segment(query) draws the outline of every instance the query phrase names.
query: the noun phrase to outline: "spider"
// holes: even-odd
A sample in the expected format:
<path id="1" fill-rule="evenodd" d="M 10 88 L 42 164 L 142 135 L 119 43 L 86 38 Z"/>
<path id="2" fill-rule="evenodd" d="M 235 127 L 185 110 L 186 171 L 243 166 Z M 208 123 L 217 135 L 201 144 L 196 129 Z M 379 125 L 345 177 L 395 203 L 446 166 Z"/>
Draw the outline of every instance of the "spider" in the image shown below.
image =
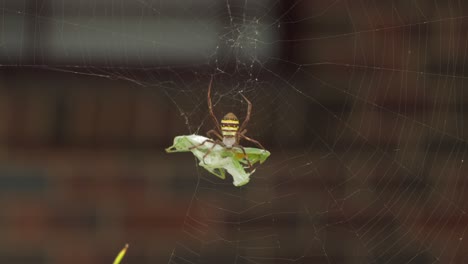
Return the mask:
<path id="1" fill-rule="evenodd" d="M 231 112 L 227 113 L 223 118 L 220 125 L 214 113 L 211 98 L 211 89 L 213 81 L 213 76 L 212 76 L 209 84 L 207 97 L 209 112 L 215 124 L 215 129 L 210 130 L 206 133 L 209 138 L 198 145 L 190 148 L 191 149 L 201 146 L 207 142 L 214 143 L 203 157 L 203 162 L 207 154 L 208 156 L 217 144 L 229 150 L 235 147 L 240 148 L 242 151 L 246 160 L 250 170 L 253 168 L 248 158 L 244 148 L 239 143 L 240 139 L 242 138 L 251 142 L 259 146 L 260 148 L 265 149 L 259 142 L 246 136 L 247 131 L 246 127 L 250 119 L 252 104 L 242 93 L 241 95 L 248 104 L 247 114 L 243 122 L 239 128 L 239 119 Z M 217 137 L 217 140 L 213 139 L 213 135 Z"/>

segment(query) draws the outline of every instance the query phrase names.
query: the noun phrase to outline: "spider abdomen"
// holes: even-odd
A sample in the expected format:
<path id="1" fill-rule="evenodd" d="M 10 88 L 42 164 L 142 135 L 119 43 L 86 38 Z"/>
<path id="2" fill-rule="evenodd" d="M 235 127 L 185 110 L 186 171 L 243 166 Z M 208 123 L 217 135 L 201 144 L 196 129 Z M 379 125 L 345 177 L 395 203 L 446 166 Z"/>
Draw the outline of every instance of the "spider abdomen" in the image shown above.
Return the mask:
<path id="1" fill-rule="evenodd" d="M 239 128 L 239 121 L 237 117 L 232 113 L 229 113 L 225 115 L 221 121 L 221 130 L 223 137 L 232 137 L 236 136 L 236 134 Z"/>

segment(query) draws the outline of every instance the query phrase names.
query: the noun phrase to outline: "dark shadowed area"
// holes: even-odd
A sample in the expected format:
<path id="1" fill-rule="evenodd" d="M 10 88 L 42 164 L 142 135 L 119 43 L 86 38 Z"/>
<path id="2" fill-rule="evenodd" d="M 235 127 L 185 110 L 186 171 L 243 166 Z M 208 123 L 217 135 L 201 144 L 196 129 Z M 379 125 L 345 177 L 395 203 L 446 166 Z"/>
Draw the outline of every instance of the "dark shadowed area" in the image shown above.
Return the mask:
<path id="1" fill-rule="evenodd" d="M 123 263 L 141 264 L 152 263 L 184 264 L 207 263 L 257 264 L 331 263 L 336 264 L 375 263 L 467 263 L 468 191 L 466 100 L 468 33 L 468 4 L 463 1 L 261 0 L 78 0 L 0 0 L 0 263 L 39 264 L 87 264 L 110 263 L 126 242 L 131 246 Z M 256 169 L 247 185 L 235 188 L 230 177 L 222 181 L 202 168 L 191 153 L 165 153 L 176 135 L 203 134 L 215 127 L 208 111 L 207 90 L 213 75 L 212 102 L 218 120 L 231 111 L 243 122 L 248 107 L 243 95 L 254 104 L 246 135 L 262 143 L 272 156 Z M 243 140 L 242 146 L 255 147 L 253 143 Z"/>

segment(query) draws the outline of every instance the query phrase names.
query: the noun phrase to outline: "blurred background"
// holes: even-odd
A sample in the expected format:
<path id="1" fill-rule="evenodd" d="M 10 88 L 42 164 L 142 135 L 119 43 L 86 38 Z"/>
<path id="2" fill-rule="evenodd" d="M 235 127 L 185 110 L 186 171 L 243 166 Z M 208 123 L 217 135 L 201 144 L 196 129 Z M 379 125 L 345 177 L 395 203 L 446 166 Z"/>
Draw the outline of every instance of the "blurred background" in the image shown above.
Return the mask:
<path id="1" fill-rule="evenodd" d="M 0 0 L 0 263 L 109 263 L 126 242 L 131 244 L 125 263 L 468 263 L 466 230 L 468 226 L 466 153 L 468 136 L 466 131 L 465 98 L 468 5 L 462 1 L 442 1 L 254 0 L 200 1 L 180 0 Z M 190 153 L 165 154 L 175 136 L 195 133 L 203 135 L 214 126 L 208 114 L 206 96 L 209 80 L 213 74 L 213 103 L 218 119 L 231 110 L 243 120 L 247 109 L 240 92 L 254 103 L 247 135 L 261 142 L 272 154 L 243 187 L 233 187 L 231 177 L 223 181 L 204 171 Z"/>

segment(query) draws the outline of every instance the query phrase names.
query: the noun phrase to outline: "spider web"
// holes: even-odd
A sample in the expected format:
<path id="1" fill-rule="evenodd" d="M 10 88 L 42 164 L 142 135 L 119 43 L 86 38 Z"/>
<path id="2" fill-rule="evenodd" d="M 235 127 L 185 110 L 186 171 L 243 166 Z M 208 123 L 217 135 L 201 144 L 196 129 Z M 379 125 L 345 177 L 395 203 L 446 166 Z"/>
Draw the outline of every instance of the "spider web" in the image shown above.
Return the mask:
<path id="1" fill-rule="evenodd" d="M 213 104 L 218 117 L 231 110 L 243 120 L 247 110 L 240 93 L 254 103 L 248 135 L 264 144 L 273 155 L 253 175 L 250 183 L 241 188 L 233 187 L 231 181 L 217 179 L 191 162 L 173 174 L 190 193 L 183 223 L 169 249 L 161 254 L 167 263 L 460 263 L 466 262 L 466 166 L 464 162 L 467 149 L 464 108 L 465 65 L 468 41 L 466 4 L 461 1 L 354 1 L 338 0 L 316 1 L 212 1 L 150 1 L 51 0 L 47 1 L 2 1 L 2 51 L 3 67 L 27 67 L 114 80 L 124 80 L 138 89 L 149 89 L 168 99 L 181 128 L 177 132 L 202 135 L 213 126 L 207 110 L 206 91 L 209 80 L 213 74 Z M 27 28 L 20 36 L 9 28 L 19 23 Z"/>

